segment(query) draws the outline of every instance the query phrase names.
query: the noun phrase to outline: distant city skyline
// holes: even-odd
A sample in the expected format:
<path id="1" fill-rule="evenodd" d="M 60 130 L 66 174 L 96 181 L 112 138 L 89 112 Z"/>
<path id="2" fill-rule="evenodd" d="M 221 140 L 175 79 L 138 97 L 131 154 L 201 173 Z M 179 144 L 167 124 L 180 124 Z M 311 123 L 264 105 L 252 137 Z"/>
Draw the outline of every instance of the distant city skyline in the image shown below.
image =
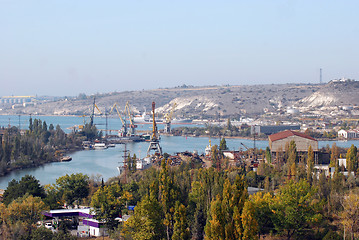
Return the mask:
<path id="1" fill-rule="evenodd" d="M 76 96 L 83 92 L 87 95 L 117 91 L 127 91 L 147 89 L 168 88 L 185 85 L 203 86 L 208 85 L 230 85 L 300 83 L 324 83 L 341 78 L 358 79 L 357 61 L 359 50 L 357 43 L 359 32 L 359 17 L 356 11 L 359 7 L 359 2 L 353 0 L 343 1 L 299 1 L 273 0 L 237 1 L 231 0 L 223 2 L 211 0 L 187 1 L 149 1 L 137 0 L 131 1 L 111 0 L 104 2 L 89 0 L 22 1 L 0 0 L 0 96 L 24 96 L 29 95 Z"/>

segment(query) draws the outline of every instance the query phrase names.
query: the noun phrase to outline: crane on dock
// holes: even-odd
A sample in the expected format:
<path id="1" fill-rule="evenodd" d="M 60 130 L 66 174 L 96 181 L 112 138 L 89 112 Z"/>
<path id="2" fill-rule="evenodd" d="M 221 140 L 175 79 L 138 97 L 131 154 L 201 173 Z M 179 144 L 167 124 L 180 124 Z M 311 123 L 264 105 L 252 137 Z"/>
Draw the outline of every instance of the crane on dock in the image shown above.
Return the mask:
<path id="1" fill-rule="evenodd" d="M 149 155 L 150 151 L 153 150 L 157 153 L 162 156 L 162 148 L 160 147 L 159 140 L 158 132 L 155 117 L 155 102 L 152 102 L 152 110 L 153 126 L 152 135 L 150 140 L 150 144 L 148 149 L 147 151 L 147 155 Z"/>
<path id="2" fill-rule="evenodd" d="M 123 136 L 126 136 L 127 134 L 127 130 L 126 119 L 122 117 L 122 116 L 117 106 L 117 102 L 116 104 L 115 102 L 111 109 L 109 113 L 110 114 L 112 113 L 114 109 L 116 110 L 117 114 L 119 117 L 121 121 L 122 125 L 121 131 Z"/>
<path id="3" fill-rule="evenodd" d="M 94 97 L 92 111 L 90 117 L 90 126 L 92 127 L 94 123 L 95 108 L 97 109 L 100 114 L 102 114 L 102 113 L 99 108 L 96 104 L 96 97 Z"/>
<path id="4" fill-rule="evenodd" d="M 137 125 L 134 124 L 133 115 L 131 112 L 130 107 L 130 105 L 128 101 L 127 102 L 125 106 L 125 115 L 126 113 L 129 119 L 129 124 L 127 126 L 129 129 L 129 134 L 132 136 L 134 136 L 136 132 Z"/>
<path id="5" fill-rule="evenodd" d="M 178 104 L 174 103 L 170 112 L 165 114 L 165 127 L 164 132 L 167 133 L 171 133 L 171 123 L 174 111 L 177 105 Z"/>

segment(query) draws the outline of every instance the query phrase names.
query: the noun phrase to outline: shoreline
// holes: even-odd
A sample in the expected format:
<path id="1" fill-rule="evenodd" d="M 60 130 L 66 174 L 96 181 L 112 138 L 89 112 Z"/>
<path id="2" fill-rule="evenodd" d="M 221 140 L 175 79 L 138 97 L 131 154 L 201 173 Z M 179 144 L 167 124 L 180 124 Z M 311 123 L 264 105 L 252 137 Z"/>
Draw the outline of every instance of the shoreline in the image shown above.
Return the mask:
<path id="1" fill-rule="evenodd" d="M 53 156 L 55 157 L 51 160 L 36 164 L 34 163 L 24 166 L 19 166 L 11 168 L 6 168 L 6 172 L 0 174 L 0 177 L 3 177 L 11 173 L 12 172 L 20 170 L 32 168 L 36 168 L 47 164 L 50 163 L 58 162 L 62 162 L 61 159 L 61 157 L 57 157 Z M 85 149 L 81 148 L 77 148 L 73 149 L 70 149 L 66 151 L 64 151 L 64 155 L 63 156 L 74 153 L 75 152 L 79 151 L 83 151 Z"/>

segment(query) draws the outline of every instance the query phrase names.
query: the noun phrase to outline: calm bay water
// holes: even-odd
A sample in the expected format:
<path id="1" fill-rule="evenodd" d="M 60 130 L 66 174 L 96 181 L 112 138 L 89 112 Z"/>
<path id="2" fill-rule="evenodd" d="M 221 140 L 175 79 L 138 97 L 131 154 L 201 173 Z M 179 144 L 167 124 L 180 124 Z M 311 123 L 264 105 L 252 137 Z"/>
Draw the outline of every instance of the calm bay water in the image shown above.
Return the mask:
<path id="1" fill-rule="evenodd" d="M 66 174 L 79 173 L 103 177 L 105 181 L 110 178 L 118 175 L 117 167 L 123 159 L 124 144 L 120 144 L 113 148 L 109 148 L 105 150 L 79 151 L 71 154 L 72 161 L 68 162 L 59 162 L 49 163 L 39 167 L 15 171 L 3 177 L 0 177 L 0 189 L 6 189 L 9 181 L 13 179 L 19 180 L 27 174 L 33 175 L 39 180 L 41 184 L 48 184 L 55 183 L 56 179 Z M 161 140 L 160 144 L 164 152 L 171 154 L 178 152 L 188 151 L 193 152 L 195 149 L 200 154 L 204 153 L 205 148 L 209 142 L 209 138 L 205 137 L 201 138 L 199 137 L 161 136 Z M 59 124 L 66 132 L 71 132 L 72 126 L 83 124 L 83 118 L 79 117 L 35 116 L 31 118 L 36 118 L 47 122 L 47 126 L 51 123 L 55 125 Z M 128 149 L 131 155 L 135 154 L 139 157 L 143 157 L 147 154 L 148 142 L 141 142 L 139 143 L 130 143 L 126 144 L 127 151 Z M 232 139 L 226 138 L 227 144 L 230 150 L 237 150 L 242 147 L 241 142 L 250 147 L 254 146 L 253 140 L 243 139 Z M 6 126 L 10 125 L 19 126 L 19 116 L 0 116 L 0 126 Z M 121 125 L 119 118 L 108 118 L 108 129 L 119 129 Z M 339 147 L 349 147 L 353 144 L 358 147 L 359 141 L 335 141 Z M 20 116 L 20 125 L 22 129 L 28 129 L 28 124 L 29 116 Z M 99 129 L 105 129 L 105 124 L 106 120 L 103 118 L 95 118 L 95 122 Z M 268 145 L 268 141 L 256 141 L 256 148 L 265 149 Z M 138 130 L 150 130 L 152 126 L 151 124 L 138 125 Z M 319 141 L 319 147 L 325 147 L 328 143 L 330 147 L 334 141 Z M 219 144 L 219 138 L 211 138 L 212 145 Z M 158 126 L 163 129 L 163 124 Z"/>

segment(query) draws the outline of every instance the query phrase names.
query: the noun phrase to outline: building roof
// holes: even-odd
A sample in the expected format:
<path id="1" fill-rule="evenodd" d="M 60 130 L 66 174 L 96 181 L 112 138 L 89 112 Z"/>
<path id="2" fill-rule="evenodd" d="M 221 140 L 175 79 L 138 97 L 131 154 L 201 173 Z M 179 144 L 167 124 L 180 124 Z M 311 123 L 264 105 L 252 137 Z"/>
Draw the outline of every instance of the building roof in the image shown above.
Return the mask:
<path id="1" fill-rule="evenodd" d="M 94 216 L 95 215 L 91 214 L 91 208 L 77 208 L 75 209 L 59 209 L 47 211 L 44 211 L 42 214 L 49 217 L 57 217 L 74 216 L 80 216 L 88 218 L 93 218 Z"/>
<path id="2" fill-rule="evenodd" d="M 273 134 L 269 136 L 269 140 L 273 142 L 279 140 L 292 136 L 296 136 L 309 139 L 314 141 L 318 141 L 312 137 L 308 136 L 308 135 L 301 133 L 290 130 L 286 130 L 278 133 Z"/>

